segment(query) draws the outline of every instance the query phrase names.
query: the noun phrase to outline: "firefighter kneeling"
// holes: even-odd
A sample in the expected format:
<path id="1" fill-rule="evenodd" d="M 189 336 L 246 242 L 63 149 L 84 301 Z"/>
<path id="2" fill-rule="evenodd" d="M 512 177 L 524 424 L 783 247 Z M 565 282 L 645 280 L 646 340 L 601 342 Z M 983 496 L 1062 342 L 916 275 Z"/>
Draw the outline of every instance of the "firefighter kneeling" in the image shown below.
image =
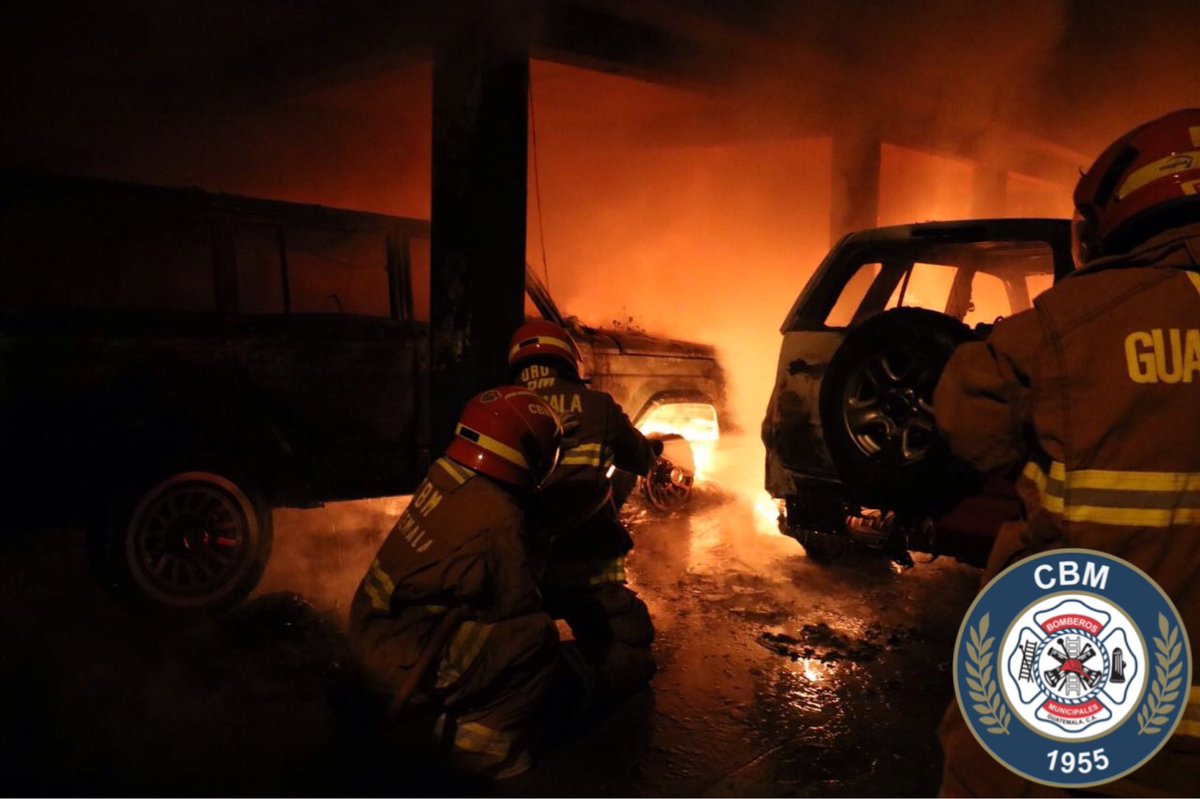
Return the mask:
<path id="1" fill-rule="evenodd" d="M 634 543 L 619 520 L 609 476 L 614 468 L 645 476 L 652 469 L 663 443 L 645 438 L 609 394 L 589 389 L 584 383 L 579 352 L 567 332 L 549 321 L 532 321 L 519 328 L 511 339 L 508 360 L 512 371 L 509 378 L 540 394 L 557 412 L 573 419 L 560 463 L 538 498 L 539 517 L 551 544 L 542 587 L 548 612 L 567 621 L 576 640 L 561 647 L 562 656 L 582 688 L 581 706 L 596 706 L 607 701 L 632 694 L 647 684 L 657 669 L 651 649 L 655 632 L 645 603 L 625 585 L 624 558 Z"/>
<path id="2" fill-rule="evenodd" d="M 378 688 L 395 696 L 393 708 L 403 705 L 415 692 L 443 708 L 435 730 L 456 768 L 497 779 L 516 776 L 531 767 L 522 736 L 544 693 L 556 661 L 557 638 L 553 620 L 544 612 L 527 554 L 529 542 L 522 509 L 556 465 L 562 429 L 554 411 L 536 394 L 514 386 L 486 391 L 467 402 L 446 455 L 433 465 L 374 559 L 353 598 L 349 625 L 350 641 Z"/>

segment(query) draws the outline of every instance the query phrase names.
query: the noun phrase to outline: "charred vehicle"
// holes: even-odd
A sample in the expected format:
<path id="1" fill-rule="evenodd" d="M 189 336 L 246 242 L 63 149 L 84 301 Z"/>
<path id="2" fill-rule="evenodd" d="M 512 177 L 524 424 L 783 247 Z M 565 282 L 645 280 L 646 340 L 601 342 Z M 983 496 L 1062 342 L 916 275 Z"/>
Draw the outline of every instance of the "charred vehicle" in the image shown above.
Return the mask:
<path id="1" fill-rule="evenodd" d="M 526 317 L 550 320 L 565 328 L 579 347 L 590 386 L 613 396 L 644 435 L 681 436 L 691 446 L 674 459 L 682 466 L 682 473 L 669 462 L 661 462 L 645 481 L 623 473 L 614 476 L 614 490 L 619 507 L 638 484 L 648 505 L 656 510 L 670 512 L 684 507 L 690 499 L 693 473 L 710 460 L 723 425 L 728 428 L 724 376 L 712 346 L 661 338 L 630 330 L 602 329 L 587 325 L 574 316 L 561 314 L 546 288 L 531 270 L 527 270 Z"/>
<path id="2" fill-rule="evenodd" d="M 780 502 L 780 530 L 798 539 L 813 558 L 829 558 L 854 542 L 880 547 L 906 562 L 908 550 L 944 552 L 976 564 L 985 557 L 1000 523 L 1016 515 L 1020 506 L 1010 483 L 1001 476 L 985 479 L 954 458 L 936 433 L 931 396 L 944 365 L 959 343 L 988 334 L 997 319 L 1031 308 L 1033 297 L 1070 272 L 1069 224 L 1066 220 L 1012 219 L 919 224 L 870 230 L 845 236 L 828 254 L 798 298 L 782 326 L 783 339 L 774 387 L 761 431 L 766 450 L 766 490 Z"/>
<path id="3" fill-rule="evenodd" d="M 423 220 L 108 181 L 8 174 L 0 177 L 0 433 L 6 525 L 25 527 L 75 519 L 88 523 L 90 555 L 108 582 L 160 606 L 201 610 L 233 603 L 254 588 L 266 564 L 273 536 L 271 508 L 409 493 L 428 466 L 429 223 Z M 604 333 L 567 318 L 601 386 L 625 402 L 642 422 L 686 435 L 714 435 L 724 384 L 711 350 L 699 346 Z M 563 319 L 543 286 L 531 280 L 529 301 L 555 319 Z"/>

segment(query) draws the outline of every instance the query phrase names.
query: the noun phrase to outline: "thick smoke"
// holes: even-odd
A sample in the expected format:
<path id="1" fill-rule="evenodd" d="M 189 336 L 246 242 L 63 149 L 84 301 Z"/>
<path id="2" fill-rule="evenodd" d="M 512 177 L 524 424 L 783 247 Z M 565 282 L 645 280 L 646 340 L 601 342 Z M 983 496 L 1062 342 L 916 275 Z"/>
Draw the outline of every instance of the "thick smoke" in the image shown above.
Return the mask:
<path id="1" fill-rule="evenodd" d="M 652 23 L 675 26 L 733 56 L 711 65 L 703 89 L 665 85 L 535 60 L 532 71 L 541 216 L 530 193 L 529 260 L 540 272 L 544 257 L 551 288 L 563 310 L 596 325 L 622 324 L 717 345 L 730 380 L 732 408 L 744 434 L 725 463 L 748 494 L 761 488 L 762 450 L 756 435 L 772 384 L 783 316 L 829 245 L 832 141 L 836 135 L 876 134 L 883 138 L 878 224 L 967 217 L 978 212 L 978 163 L 1013 167 L 1004 182 L 1007 215 L 1068 214 L 1071 166 L 1083 166 L 1111 138 L 1145 118 L 1200 101 L 1193 3 L 1171 1 L 1139 6 L 1114 0 L 965 4 L 951 1 L 809 0 L 786 3 L 706 4 L 666 0 L 645 4 L 591 2 Z M 124 3 L 122 14 L 47 13 L 42 20 L 6 13 L 5 84 L 11 103 L 0 137 L 2 164 L 216 190 L 420 217 L 429 216 L 431 73 L 428 63 L 375 65 L 344 81 L 305 82 L 283 72 L 264 82 L 259 70 L 290 46 L 306 47 L 301 20 L 282 4 L 264 4 L 253 23 L 277 36 L 279 51 L 256 55 L 251 34 L 228 35 L 245 26 L 243 4 L 226 4 L 204 24 L 155 17 L 155 3 Z M 320 511 L 278 514 L 280 557 L 266 583 L 279 588 L 280 568 L 304 574 L 325 606 L 344 608 L 370 549 L 394 519 L 395 508 L 343 505 Z M 1029 149 L 1052 152 L 1067 167 L 1049 177 L 1020 172 Z M 230 70 L 235 57 L 246 59 L 242 77 Z M 332 562 L 341 577 L 321 577 Z"/>
<path id="2" fill-rule="evenodd" d="M 321 508 L 308 510 L 282 509 L 274 511 L 275 542 L 266 572 L 257 590 L 258 595 L 278 591 L 299 591 L 320 610 L 344 619 L 357 586 L 386 535 L 407 505 L 407 498 L 398 497 L 354 502 L 331 503 Z"/>

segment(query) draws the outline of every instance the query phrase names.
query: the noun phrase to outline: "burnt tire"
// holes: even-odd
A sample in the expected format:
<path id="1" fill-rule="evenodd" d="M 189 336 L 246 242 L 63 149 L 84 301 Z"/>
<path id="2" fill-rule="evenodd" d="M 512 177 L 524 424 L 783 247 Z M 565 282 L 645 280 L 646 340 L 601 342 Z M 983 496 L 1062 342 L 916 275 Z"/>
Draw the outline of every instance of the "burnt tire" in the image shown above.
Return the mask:
<path id="1" fill-rule="evenodd" d="M 910 514 L 935 514 L 948 508 L 979 487 L 979 474 L 954 456 L 937 433 L 931 399 L 938 380 L 954 349 L 975 337 L 967 326 L 946 315 L 919 308 L 897 308 L 875 316 L 850 332 L 831 360 L 821 385 L 820 412 L 825 444 L 852 503 Z"/>
<path id="2" fill-rule="evenodd" d="M 103 521 L 92 529 L 94 560 L 106 585 L 118 595 L 154 609 L 171 612 L 195 612 L 221 610 L 240 602 L 258 583 L 270 554 L 273 536 L 271 512 L 249 487 L 214 470 L 177 471 L 141 484 L 114 503 Z"/>

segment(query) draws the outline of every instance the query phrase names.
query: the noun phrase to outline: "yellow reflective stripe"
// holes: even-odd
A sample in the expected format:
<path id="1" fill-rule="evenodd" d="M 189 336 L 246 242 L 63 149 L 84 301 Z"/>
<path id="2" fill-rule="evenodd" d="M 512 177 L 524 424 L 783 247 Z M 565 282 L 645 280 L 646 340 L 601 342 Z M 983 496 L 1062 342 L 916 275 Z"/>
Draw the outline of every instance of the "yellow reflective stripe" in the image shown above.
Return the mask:
<path id="1" fill-rule="evenodd" d="M 1068 489 L 1106 489 L 1110 490 L 1175 492 L 1200 490 L 1200 473 L 1123 471 L 1090 469 L 1070 472 L 1066 482 Z"/>
<path id="2" fill-rule="evenodd" d="M 455 734 L 454 746 L 458 749 L 469 752 L 487 755 L 501 761 L 507 757 L 516 739 L 516 733 L 497 730 L 485 726 L 476 722 L 465 722 L 458 725 Z"/>
<path id="3" fill-rule="evenodd" d="M 366 593 L 371 602 L 372 607 L 380 612 L 390 612 L 390 601 L 381 594 L 380 589 L 375 583 L 372 575 L 368 573 L 361 583 L 363 589 Z"/>
<path id="4" fill-rule="evenodd" d="M 565 457 L 560 460 L 560 465 L 576 465 L 600 467 L 603 464 L 599 454 L 591 456 L 571 456 Z"/>
<path id="5" fill-rule="evenodd" d="M 614 582 L 625 583 L 627 579 L 624 557 L 611 558 L 582 561 L 568 561 L 553 563 L 548 568 L 545 580 L 550 585 L 561 587 L 576 587 L 597 585 Z"/>
<path id="6" fill-rule="evenodd" d="M 478 656 L 491 632 L 492 625 L 470 620 L 463 622 L 450 643 L 448 655 L 451 659 L 465 667 L 470 665 Z"/>
<path id="7" fill-rule="evenodd" d="M 509 351 L 509 357 L 510 359 L 520 350 L 526 347 L 540 345 L 545 345 L 560 348 L 569 356 L 573 359 L 575 356 L 574 351 L 568 342 L 562 339 L 556 337 L 540 336 L 533 336 L 522 339 L 513 345 Z"/>
<path id="8" fill-rule="evenodd" d="M 1200 273 L 1189 271 L 1186 273 L 1189 278 L 1199 293 L 1200 291 Z"/>
<path id="9" fill-rule="evenodd" d="M 1149 509 L 1143 508 L 1122 508 L 1091 506 L 1068 506 L 1063 514 L 1065 519 L 1075 522 L 1090 522 L 1120 526 L 1152 527 L 1163 528 L 1178 525 L 1200 523 L 1200 508 Z"/>
<path id="10" fill-rule="evenodd" d="M 1176 472 L 1086 469 L 1068 471 L 1062 463 L 1056 461 L 1051 463 L 1048 473 L 1031 461 L 1021 473 L 1038 487 L 1043 508 L 1073 522 L 1089 522 L 1119 526 L 1164 527 L 1200 522 L 1200 472 Z"/>
<path id="11" fill-rule="evenodd" d="M 528 468 L 527 462 L 523 454 L 517 450 L 489 436 L 471 428 L 466 428 L 459 423 L 456 427 L 456 434 L 473 443 L 489 451 L 522 468 Z M 470 431 L 477 439 L 463 435 L 464 429 Z"/>
<path id="12" fill-rule="evenodd" d="M 470 471 L 446 458 L 440 458 L 437 462 L 442 468 L 458 485 L 462 485 L 471 475 Z"/>
<path id="13" fill-rule="evenodd" d="M 1064 507 L 1063 491 L 1064 487 L 1065 466 L 1061 463 L 1056 461 L 1051 463 L 1048 471 L 1044 470 L 1036 463 L 1032 461 L 1026 464 L 1022 474 L 1036 485 L 1040 496 L 1040 502 L 1043 508 L 1053 513 L 1062 514 Z"/>
<path id="14" fill-rule="evenodd" d="M 591 580 L 592 584 L 598 584 L 608 582 L 626 582 L 627 576 L 623 558 L 618 558 L 597 573 L 593 575 Z"/>
<path id="15" fill-rule="evenodd" d="M 1022 473 L 1024 477 L 1035 484 L 1040 494 L 1044 495 L 1046 491 L 1047 479 L 1047 474 L 1035 463 L 1031 461 L 1025 465 Z"/>
<path id="16" fill-rule="evenodd" d="M 1116 200 L 1122 200 L 1133 192 L 1159 179 L 1168 178 L 1193 169 L 1193 164 L 1200 160 L 1200 150 L 1193 150 L 1174 154 L 1164 157 L 1143 166 L 1129 174 L 1118 190 L 1116 196 Z"/>
<path id="17" fill-rule="evenodd" d="M 1050 493 L 1055 494 L 1060 493 L 1061 486 L 1065 481 L 1066 472 L 1065 465 L 1060 462 L 1051 461 L 1048 472 L 1035 462 L 1031 461 L 1026 464 L 1022 475 L 1034 482 L 1042 493 Z"/>
<path id="18" fill-rule="evenodd" d="M 601 466 L 602 462 L 603 449 L 601 443 L 590 443 L 576 446 L 564 453 L 558 462 L 563 465 Z"/>
<path id="19" fill-rule="evenodd" d="M 382 567 L 377 558 L 376 559 L 371 562 L 370 572 L 375 578 L 381 587 L 389 597 L 394 593 L 395 589 L 394 583 L 390 577 Z"/>
<path id="20" fill-rule="evenodd" d="M 390 577 L 382 567 L 377 559 L 374 558 L 362 583 L 363 587 L 371 601 L 373 607 L 380 612 L 390 612 L 391 606 L 391 598 L 395 589 L 394 584 Z"/>
<path id="21" fill-rule="evenodd" d="M 436 687 L 443 688 L 453 684 L 466 672 L 479 656 L 493 628 L 491 624 L 468 620 L 463 622 L 456 631 L 439 666 L 436 683 Z"/>
<path id="22" fill-rule="evenodd" d="M 1191 685 L 1189 691 L 1186 710 L 1185 708 L 1184 718 L 1200 722 L 1200 686 L 1195 685 Z"/>
<path id="23" fill-rule="evenodd" d="M 1176 735 L 1200 738 L 1200 686 L 1192 685 L 1189 691 L 1187 705 L 1182 718 L 1175 732 Z"/>

